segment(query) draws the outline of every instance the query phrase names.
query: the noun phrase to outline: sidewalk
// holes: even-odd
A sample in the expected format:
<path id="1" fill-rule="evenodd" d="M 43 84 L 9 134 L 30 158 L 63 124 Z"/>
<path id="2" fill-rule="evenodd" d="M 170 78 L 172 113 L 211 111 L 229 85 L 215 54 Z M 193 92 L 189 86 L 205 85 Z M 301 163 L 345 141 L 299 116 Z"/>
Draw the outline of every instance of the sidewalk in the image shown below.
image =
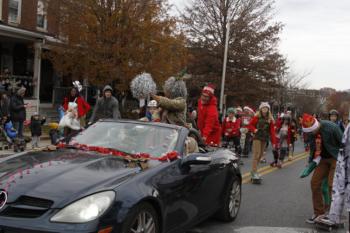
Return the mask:
<path id="1" fill-rule="evenodd" d="M 11 150 L 0 150 L 0 159 L 14 154 L 16 153 L 12 150 L 14 149 L 9 149 Z M 50 140 L 48 138 L 43 137 L 40 142 L 40 147 L 45 147 L 51 144 Z M 27 147 L 26 151 L 30 151 L 32 148 L 31 143 L 27 143 Z"/>

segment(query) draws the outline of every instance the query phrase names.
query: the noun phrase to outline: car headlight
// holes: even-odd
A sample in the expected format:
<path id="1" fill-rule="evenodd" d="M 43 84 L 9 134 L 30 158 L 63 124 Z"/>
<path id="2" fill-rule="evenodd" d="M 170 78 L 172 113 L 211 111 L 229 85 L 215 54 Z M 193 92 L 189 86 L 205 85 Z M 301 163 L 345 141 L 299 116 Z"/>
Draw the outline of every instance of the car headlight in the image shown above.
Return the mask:
<path id="1" fill-rule="evenodd" d="M 115 197 L 115 191 L 106 191 L 104 192 L 98 193 L 88 196 L 77 201 L 67 206 L 61 210 L 55 215 L 51 219 L 52 222 L 77 223 L 83 223 L 91 221 L 96 219 L 100 217 L 111 205 L 114 201 Z"/>

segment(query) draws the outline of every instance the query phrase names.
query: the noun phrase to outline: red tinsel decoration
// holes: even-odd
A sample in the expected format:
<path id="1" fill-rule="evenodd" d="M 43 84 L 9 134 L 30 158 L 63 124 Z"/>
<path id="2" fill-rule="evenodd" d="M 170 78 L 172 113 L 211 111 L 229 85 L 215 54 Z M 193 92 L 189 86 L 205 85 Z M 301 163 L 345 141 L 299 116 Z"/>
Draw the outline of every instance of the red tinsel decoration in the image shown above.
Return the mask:
<path id="1" fill-rule="evenodd" d="M 74 146 L 78 148 L 83 150 L 94 151 L 103 154 L 107 154 L 121 157 L 125 157 L 129 156 L 136 159 L 142 159 L 157 160 L 162 162 L 169 161 L 173 161 L 179 158 L 178 153 L 179 152 L 173 151 L 168 153 L 160 157 L 154 157 L 147 153 L 141 153 L 130 155 L 129 155 L 125 153 L 114 149 L 110 149 L 102 147 L 94 146 L 90 146 L 83 144 L 74 144 Z M 62 143 L 61 143 L 57 145 L 58 148 L 62 148 L 66 147 L 66 145 Z"/>

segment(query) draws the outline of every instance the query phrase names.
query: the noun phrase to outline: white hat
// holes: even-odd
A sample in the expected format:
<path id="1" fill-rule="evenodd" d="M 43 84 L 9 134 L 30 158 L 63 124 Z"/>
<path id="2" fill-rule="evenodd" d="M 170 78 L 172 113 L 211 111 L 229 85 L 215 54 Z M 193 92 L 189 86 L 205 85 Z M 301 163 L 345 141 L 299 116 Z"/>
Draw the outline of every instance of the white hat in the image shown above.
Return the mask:
<path id="1" fill-rule="evenodd" d="M 239 112 L 242 112 L 244 110 L 240 107 L 237 107 L 235 110 Z"/>
<path id="2" fill-rule="evenodd" d="M 158 107 L 158 104 L 156 100 L 153 100 L 149 102 L 147 106 L 148 107 Z"/>
<path id="3" fill-rule="evenodd" d="M 270 106 L 268 102 L 261 102 L 260 107 L 259 105 L 259 110 L 260 110 L 265 107 L 267 107 L 270 111 Z"/>

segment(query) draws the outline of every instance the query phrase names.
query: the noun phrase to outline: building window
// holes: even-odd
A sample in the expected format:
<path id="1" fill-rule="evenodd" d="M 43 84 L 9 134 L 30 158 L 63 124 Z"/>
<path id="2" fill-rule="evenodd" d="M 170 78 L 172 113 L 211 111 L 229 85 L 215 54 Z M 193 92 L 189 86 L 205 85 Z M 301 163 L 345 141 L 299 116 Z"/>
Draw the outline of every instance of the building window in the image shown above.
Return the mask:
<path id="1" fill-rule="evenodd" d="M 47 2 L 43 0 L 38 0 L 37 11 L 37 27 L 41 29 L 47 30 Z"/>
<path id="2" fill-rule="evenodd" d="M 8 19 L 9 23 L 13 23 L 18 24 L 20 23 L 21 13 L 21 5 L 22 1 L 20 0 L 9 0 L 9 6 Z"/>

